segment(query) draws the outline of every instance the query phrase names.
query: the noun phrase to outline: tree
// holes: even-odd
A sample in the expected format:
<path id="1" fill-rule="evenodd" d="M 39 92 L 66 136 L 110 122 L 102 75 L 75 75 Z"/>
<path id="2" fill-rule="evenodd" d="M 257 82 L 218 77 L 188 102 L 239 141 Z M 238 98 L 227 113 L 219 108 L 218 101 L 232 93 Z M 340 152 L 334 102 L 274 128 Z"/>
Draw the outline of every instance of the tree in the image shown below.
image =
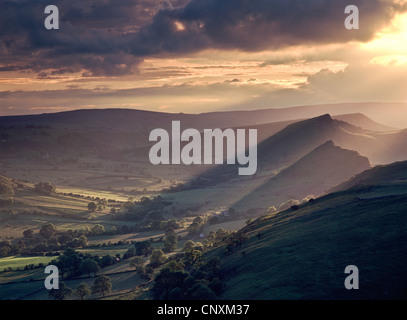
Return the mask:
<path id="1" fill-rule="evenodd" d="M 7 247 L 3 246 L 5 247 L 0 247 L 0 257 L 4 257 L 8 256 L 11 250 L 9 247 Z"/>
<path id="2" fill-rule="evenodd" d="M 92 293 L 94 294 L 101 293 L 103 298 L 104 298 L 105 294 L 105 292 L 110 292 L 112 287 L 112 282 L 111 284 L 110 278 L 104 275 L 100 275 L 94 282 L 94 283 L 92 287 Z"/>
<path id="3" fill-rule="evenodd" d="M 180 261 L 172 260 L 174 261 L 171 261 L 167 264 L 166 264 L 165 268 L 167 268 L 171 271 L 173 272 L 180 271 L 184 271 L 184 269 L 185 265 Z"/>
<path id="4" fill-rule="evenodd" d="M 64 300 L 64 299 L 72 294 L 72 289 L 66 286 L 67 285 L 63 282 L 59 282 L 59 289 L 51 289 L 48 294 L 50 298 L 54 298 L 56 300 Z"/>
<path id="5" fill-rule="evenodd" d="M 174 231 L 173 229 L 169 229 L 166 233 L 166 235 L 164 243 L 164 251 L 167 252 L 172 252 L 176 249 L 178 242 L 178 237 Z"/>
<path id="6" fill-rule="evenodd" d="M 59 256 L 56 260 L 52 260 L 50 264 L 56 265 L 59 269 L 61 273 L 61 274 L 63 278 L 64 273 L 68 273 L 72 275 L 78 274 L 80 269 L 79 268 L 82 261 L 83 260 L 79 257 L 79 253 L 73 249 L 69 248 L 68 247 L 63 254 Z"/>
<path id="7" fill-rule="evenodd" d="M 154 284 L 152 289 L 152 293 L 155 299 L 164 299 L 164 300 L 168 299 L 169 294 L 172 290 L 176 288 L 185 289 L 185 280 L 189 274 L 184 271 L 173 271 L 169 268 L 165 267 L 160 272 L 154 279 Z"/>
<path id="8" fill-rule="evenodd" d="M 161 265 L 165 262 L 167 258 L 164 253 L 161 249 L 154 249 L 151 255 L 150 262 L 151 266 L 153 267 L 157 267 Z"/>
<path id="9" fill-rule="evenodd" d="M 56 189 L 55 185 L 54 185 L 49 182 L 41 182 L 35 185 L 35 190 L 41 193 L 49 194 L 53 194 L 54 193 Z"/>
<path id="10" fill-rule="evenodd" d="M 139 266 L 143 266 L 144 262 L 144 258 L 140 256 L 136 256 L 136 257 L 132 259 L 130 263 L 130 267 L 133 267 L 137 269 Z"/>
<path id="11" fill-rule="evenodd" d="M 56 227 L 52 224 L 49 224 L 45 225 L 40 229 L 39 234 L 43 237 L 47 239 L 49 239 L 55 235 L 56 235 L 57 231 Z"/>
<path id="12" fill-rule="evenodd" d="M 190 250 L 192 251 L 188 251 L 185 255 L 185 264 L 188 266 L 194 266 L 196 263 L 197 267 L 199 265 L 198 261 L 200 261 L 202 256 L 202 252 L 198 250 Z"/>
<path id="13" fill-rule="evenodd" d="M 98 263 L 95 260 L 88 258 L 81 262 L 81 263 L 79 267 L 79 270 L 81 274 L 87 274 L 91 277 L 91 273 L 95 274 L 99 271 L 99 267 Z"/>
<path id="14" fill-rule="evenodd" d="M 135 247 L 130 247 L 123 255 L 123 259 L 126 259 L 136 256 L 136 251 Z"/>
<path id="15" fill-rule="evenodd" d="M 91 228 L 91 231 L 92 235 L 100 235 L 104 233 L 105 231 L 105 229 L 103 225 L 97 224 L 95 225 Z"/>
<path id="16" fill-rule="evenodd" d="M 24 231 L 23 234 L 24 238 L 33 238 L 33 231 L 34 230 L 28 229 Z"/>
<path id="17" fill-rule="evenodd" d="M 78 246 L 79 245 L 81 247 L 83 247 L 87 245 L 88 241 L 87 237 L 85 235 L 81 235 L 78 240 L 79 240 Z"/>
<path id="18" fill-rule="evenodd" d="M 191 240 L 189 240 L 185 242 L 183 250 L 185 253 L 189 252 L 193 250 L 195 246 L 195 243 Z"/>
<path id="19" fill-rule="evenodd" d="M 189 225 L 188 230 L 188 234 L 191 236 L 195 236 L 199 234 L 201 232 L 205 222 L 199 215 L 198 217 L 194 218 L 193 222 Z"/>
<path id="20" fill-rule="evenodd" d="M 152 250 L 152 245 L 150 241 L 145 241 L 141 242 L 137 242 L 135 245 L 136 253 L 136 255 L 140 256 L 143 255 L 147 257 L 148 255 L 152 253 L 153 249 Z"/>
<path id="21" fill-rule="evenodd" d="M 84 300 L 84 297 L 87 295 L 91 294 L 91 291 L 89 287 L 86 283 L 82 283 L 76 288 L 75 293 L 75 295 L 79 296 L 82 299 L 80 300 Z"/>
<path id="22" fill-rule="evenodd" d="M 114 258 L 110 255 L 106 255 L 104 256 L 103 256 L 100 262 L 100 267 L 103 268 L 111 265 L 115 262 Z"/>
<path id="23" fill-rule="evenodd" d="M 287 209 L 293 206 L 301 204 L 300 203 L 300 201 L 293 199 L 291 199 L 286 202 L 280 205 L 279 210 L 280 211 L 286 210 Z"/>
<path id="24" fill-rule="evenodd" d="M 90 204 L 89 202 L 87 206 L 88 210 L 88 211 L 93 212 L 97 209 L 97 206 L 95 202 L 90 202 Z"/>

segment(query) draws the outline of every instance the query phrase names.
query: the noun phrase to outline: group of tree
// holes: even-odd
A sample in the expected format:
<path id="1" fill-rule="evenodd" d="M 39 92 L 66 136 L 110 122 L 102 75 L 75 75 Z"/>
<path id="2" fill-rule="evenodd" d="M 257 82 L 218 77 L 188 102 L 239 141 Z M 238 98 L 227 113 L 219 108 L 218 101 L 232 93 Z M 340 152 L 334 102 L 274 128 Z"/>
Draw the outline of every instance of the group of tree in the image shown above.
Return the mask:
<path id="1" fill-rule="evenodd" d="M 110 255 L 106 255 L 101 258 L 97 255 L 93 256 L 88 254 L 85 255 L 76 251 L 70 248 L 66 250 L 65 249 L 64 253 L 57 258 L 51 261 L 50 264 L 57 266 L 61 273 L 62 279 L 65 275 L 70 277 L 75 276 L 83 275 L 94 276 L 99 272 L 99 270 L 108 266 L 112 265 L 117 262 L 117 258 Z"/>
<path id="2" fill-rule="evenodd" d="M 151 280 L 154 270 L 152 266 L 151 265 L 147 266 L 145 264 L 146 260 L 145 257 L 141 256 L 137 256 L 130 260 L 130 267 L 135 268 L 136 271 L 138 275 L 142 278 L 149 280 Z"/>
<path id="3" fill-rule="evenodd" d="M 157 217 L 149 225 L 151 230 L 165 230 L 170 229 L 177 230 L 185 226 L 185 220 L 180 220 L 173 219 L 166 221 L 164 221 L 162 217 Z"/>
<path id="4" fill-rule="evenodd" d="M 248 240 L 248 238 L 244 233 L 240 232 L 232 232 L 228 238 L 226 242 L 227 242 L 225 250 L 226 255 L 227 254 L 232 254 L 236 251 L 234 250 L 239 250 L 242 246 L 242 244 Z"/>
<path id="5" fill-rule="evenodd" d="M 56 186 L 49 182 L 40 182 L 34 186 L 36 191 L 40 193 L 48 195 L 53 194 L 55 193 L 56 187 Z"/>
<path id="6" fill-rule="evenodd" d="M 126 251 L 123 255 L 123 259 L 127 259 L 136 256 L 141 256 L 148 257 L 152 252 L 153 251 L 152 242 L 148 240 L 145 241 L 137 242 Z"/>
<path id="7" fill-rule="evenodd" d="M 225 246 L 225 250 L 239 250 L 247 238 L 244 234 L 234 232 L 230 232 L 223 229 L 219 229 L 215 232 L 211 231 L 204 241 L 204 243 L 196 242 L 189 240 L 185 242 L 182 252 L 172 256 L 160 264 L 164 264 L 161 270 L 155 277 L 153 286 L 151 291 L 154 299 L 177 300 L 212 300 L 217 299 L 224 289 L 224 274 L 221 270 L 220 265 L 220 259 L 217 255 L 208 259 L 205 254 L 209 247 Z"/>
<path id="8" fill-rule="evenodd" d="M 6 254 L 6 250 L 8 251 L 7 255 L 28 254 L 42 254 L 54 252 L 67 249 L 68 248 L 77 248 L 84 247 L 88 244 L 88 240 L 85 234 L 92 234 L 89 232 L 83 232 L 83 230 L 71 230 L 59 231 L 51 222 L 41 227 L 38 233 L 35 233 L 33 229 L 28 229 L 24 230 L 22 239 L 18 240 L 18 243 L 3 244 L 4 247 L 9 247 L 10 250 L 4 249 L 0 254 Z"/>
<path id="9" fill-rule="evenodd" d="M 188 226 L 187 231 L 188 229 L 188 235 L 191 236 L 198 236 L 202 231 L 205 224 L 205 220 L 202 217 L 198 216 L 193 219 L 192 223 Z"/>
<path id="10" fill-rule="evenodd" d="M 90 288 L 87 283 L 83 282 L 74 290 L 68 287 L 65 282 L 61 281 L 58 289 L 51 289 L 48 294 L 50 298 L 57 300 L 63 300 L 74 295 L 78 297 L 82 300 L 84 300 L 85 296 L 92 294 L 101 294 L 103 299 L 105 296 L 105 294 L 111 292 L 112 285 L 110 277 L 103 275 L 97 277 L 94 281 L 93 285 Z"/>
<path id="11" fill-rule="evenodd" d="M 176 250 L 178 242 L 178 237 L 174 230 L 171 228 L 170 228 L 166 230 L 164 244 L 164 249 L 163 247 L 164 252 L 169 253 L 174 251 L 175 250 Z"/>
<path id="12" fill-rule="evenodd" d="M 136 221 L 141 224 L 147 225 L 155 220 L 164 220 L 161 214 L 164 207 L 171 204 L 171 202 L 165 201 L 159 194 L 158 196 L 151 198 L 144 196 L 139 201 L 135 201 L 131 198 L 126 202 L 122 204 L 121 210 L 115 214 L 113 218 L 117 220 Z"/>
<path id="13" fill-rule="evenodd" d="M 164 266 L 154 279 L 154 283 L 151 291 L 154 299 L 171 300 L 216 300 L 219 294 L 223 291 L 224 287 L 222 280 L 223 276 L 220 270 L 220 259 L 217 257 L 211 258 L 208 262 L 203 262 L 202 259 L 196 262 L 196 266 L 185 268 L 187 254 L 180 259 L 171 261 Z"/>
<path id="14" fill-rule="evenodd" d="M 25 243 L 21 240 L 16 243 L 12 243 L 12 242 L 8 240 L 5 240 L 0 242 L 0 257 L 5 257 L 13 255 L 18 255 L 22 253 L 25 253 L 27 250 Z"/>
<path id="15" fill-rule="evenodd" d="M 92 212 L 99 211 L 103 211 L 106 207 L 108 203 L 109 202 L 105 199 L 102 199 L 97 202 L 98 203 L 93 202 L 93 201 L 88 203 L 88 206 L 87 204 L 88 211 Z"/>

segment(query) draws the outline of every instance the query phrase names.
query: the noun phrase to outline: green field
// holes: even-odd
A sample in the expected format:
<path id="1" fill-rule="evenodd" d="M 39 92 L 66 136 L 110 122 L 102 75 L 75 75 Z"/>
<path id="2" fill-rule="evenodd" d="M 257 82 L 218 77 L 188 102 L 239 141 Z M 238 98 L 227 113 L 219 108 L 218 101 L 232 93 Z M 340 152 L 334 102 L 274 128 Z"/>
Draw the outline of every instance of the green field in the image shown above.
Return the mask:
<path id="1" fill-rule="evenodd" d="M 0 269 L 1 271 L 8 268 L 12 268 L 14 270 L 18 269 L 22 269 L 27 265 L 33 264 L 36 266 L 41 263 L 45 264 L 46 265 L 52 260 L 56 258 L 57 257 L 51 257 L 41 256 L 37 257 L 27 256 L 10 256 L 8 257 L 0 258 Z M 1 278 L 1 273 L 0 276 Z"/>

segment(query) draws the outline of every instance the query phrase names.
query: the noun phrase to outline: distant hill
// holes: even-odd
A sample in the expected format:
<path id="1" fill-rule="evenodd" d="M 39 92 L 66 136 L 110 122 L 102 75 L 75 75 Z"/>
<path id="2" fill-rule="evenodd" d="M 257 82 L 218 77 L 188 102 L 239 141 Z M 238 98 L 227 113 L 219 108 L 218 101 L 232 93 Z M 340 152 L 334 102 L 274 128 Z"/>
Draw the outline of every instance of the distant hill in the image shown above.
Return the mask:
<path id="1" fill-rule="evenodd" d="M 374 197 L 365 200 L 359 196 L 370 190 L 370 187 L 362 187 L 329 194 L 313 201 L 301 204 L 297 210 L 291 209 L 259 218 L 236 233 L 248 238 L 240 248 L 235 248 L 232 254 L 225 254 L 224 247 L 214 249 L 208 253 L 208 257 L 219 256 L 222 260 L 222 270 L 225 277 L 226 287 L 219 299 L 238 299 L 242 300 L 255 299 L 343 299 L 347 300 L 360 299 L 407 299 L 407 252 L 404 245 L 407 239 L 405 202 L 407 202 L 407 180 L 396 187 L 392 185 L 387 186 L 386 196 Z M 347 275 L 344 271 L 347 265 L 356 265 L 359 270 L 359 290 L 346 290 L 343 284 Z M 393 165 L 369 170 L 371 181 L 383 181 L 382 173 L 387 170 L 394 171 L 400 164 Z"/>
<path id="2" fill-rule="evenodd" d="M 327 142 L 316 148 L 274 177 L 248 195 L 236 204 L 235 207 L 261 207 L 266 208 L 271 205 L 278 206 L 284 202 L 291 199 L 301 200 L 309 195 L 318 196 L 347 179 L 369 168 L 370 168 L 369 160 L 365 157 L 360 156 L 356 151 L 346 150 L 334 145 L 332 141 Z"/>
<path id="3" fill-rule="evenodd" d="M 359 113 L 354 113 L 356 114 L 347 114 L 334 116 L 333 118 L 338 120 L 343 121 L 366 130 L 373 131 L 382 132 L 395 131 L 398 129 L 374 121 L 368 117 L 363 114 Z"/>
<path id="4" fill-rule="evenodd" d="M 295 122 L 288 125 L 273 135 L 258 144 L 257 152 L 258 156 L 258 176 L 262 175 L 265 171 L 280 169 L 289 166 L 311 151 L 327 141 L 331 140 L 337 145 L 342 147 L 351 141 L 352 146 L 356 144 L 365 145 L 370 138 L 364 134 L 363 129 L 355 127 L 345 122 L 333 119 L 328 113 L 317 117 Z M 232 177 L 236 176 L 237 166 L 230 166 L 222 165 L 203 174 L 203 178 L 210 179 L 214 181 L 226 181 Z M 343 147 L 347 149 L 356 150 L 358 149 Z"/>
<path id="5" fill-rule="evenodd" d="M 311 118 L 319 115 L 328 113 L 333 116 L 348 114 L 360 113 L 365 115 L 373 120 L 395 128 L 407 128 L 407 120 L 406 116 L 407 108 L 407 103 L 379 102 L 359 102 L 357 103 L 346 103 L 330 104 L 308 105 L 280 108 L 267 109 L 247 111 L 228 111 L 234 113 L 234 115 L 240 114 L 243 115 L 249 119 L 259 119 L 259 121 L 263 120 L 263 123 L 279 121 L 286 121 L 290 120 Z M 219 112 L 209 113 L 214 117 L 218 117 L 229 114 L 226 111 L 224 112 Z"/>
<path id="6" fill-rule="evenodd" d="M 366 109 L 379 110 L 384 104 L 347 104 L 343 105 L 311 106 L 289 108 L 192 114 L 176 114 L 125 109 L 80 110 L 48 114 L 22 116 L 0 117 L 0 159 L 27 161 L 31 166 L 52 165 L 56 168 L 69 164 L 75 166 L 94 166 L 95 162 L 106 160 L 105 167 L 101 170 L 105 171 L 107 166 L 114 168 L 108 162 L 139 164 L 152 175 L 157 171 L 157 167 L 150 165 L 148 156 L 149 150 L 154 143 L 149 141 L 149 134 L 155 127 L 170 130 L 172 120 L 181 120 L 181 130 L 189 128 L 203 129 L 208 128 L 258 128 L 258 176 L 289 166 L 315 148 L 329 140 L 342 148 L 359 152 L 363 156 L 368 157 L 372 164 L 386 164 L 407 159 L 407 130 L 392 132 L 370 131 L 374 128 L 382 130 L 386 128 L 361 115 L 339 116 L 340 119 L 344 117 L 356 125 L 333 118 L 330 114 L 323 113 L 311 118 L 306 116 L 322 110 L 338 111 L 342 108 L 340 114 L 350 109 L 356 111 L 358 106 Z M 207 182 L 227 181 L 236 177 L 237 166 L 221 166 L 215 168 L 204 166 L 189 166 L 182 180 L 203 178 Z M 165 178 L 171 169 L 167 167 L 159 174 L 159 178 Z M 391 110 L 402 110 L 404 105 L 396 103 Z"/>
<path id="7" fill-rule="evenodd" d="M 159 124 L 166 126 L 172 120 L 181 120 L 186 126 L 198 129 L 219 127 L 220 128 L 262 124 L 310 118 L 329 113 L 334 116 L 359 113 L 388 126 L 403 128 L 407 128 L 407 120 L 405 116 L 407 108 L 407 103 L 383 103 L 371 102 L 369 103 L 353 103 L 331 104 L 298 106 L 294 107 L 252 110 L 224 111 L 195 114 L 157 112 L 131 109 L 88 109 L 33 115 L 9 116 L 0 116 L 0 126 L 32 124 L 31 125 L 60 125 L 113 128 L 119 126 L 123 129 L 135 128 L 142 124 L 145 128 Z"/>

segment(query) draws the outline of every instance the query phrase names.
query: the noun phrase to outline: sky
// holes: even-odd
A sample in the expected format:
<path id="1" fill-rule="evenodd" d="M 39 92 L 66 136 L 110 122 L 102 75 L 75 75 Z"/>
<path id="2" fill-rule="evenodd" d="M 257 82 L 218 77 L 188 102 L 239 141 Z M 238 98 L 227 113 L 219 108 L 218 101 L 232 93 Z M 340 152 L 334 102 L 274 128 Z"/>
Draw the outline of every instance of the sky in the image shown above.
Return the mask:
<path id="1" fill-rule="evenodd" d="M 407 103 L 407 1 L 403 0 L 122 0 L 57 0 L 51 1 L 33 0 L 1 0 L 0 5 L 0 115 L 32 114 L 94 108 L 129 108 L 176 113 L 198 113 L 225 110 L 244 110 L 328 103 L 383 101 Z M 48 30 L 44 27 L 45 7 L 50 4 L 57 5 L 59 13 L 59 30 Z M 347 16 L 344 8 L 351 4 L 359 8 L 359 29 L 346 30 L 344 23 Z"/>

